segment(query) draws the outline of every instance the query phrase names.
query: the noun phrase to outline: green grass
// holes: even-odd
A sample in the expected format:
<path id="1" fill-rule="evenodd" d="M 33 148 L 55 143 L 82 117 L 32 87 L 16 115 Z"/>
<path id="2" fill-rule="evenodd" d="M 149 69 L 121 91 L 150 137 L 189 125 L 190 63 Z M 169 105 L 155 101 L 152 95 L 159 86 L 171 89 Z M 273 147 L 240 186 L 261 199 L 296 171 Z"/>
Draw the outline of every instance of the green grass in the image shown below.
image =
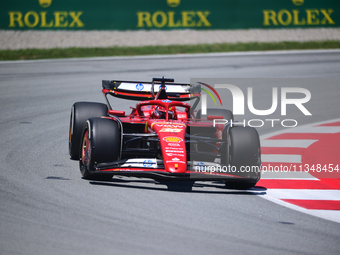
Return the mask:
<path id="1" fill-rule="evenodd" d="M 122 47 L 100 48 L 89 48 L 41 49 L 11 50 L 0 50 L 0 60 L 18 60 L 41 59 L 64 58 L 98 57 L 109 56 L 125 56 L 142 55 L 165 54 L 197 53 L 225 52 L 244 51 L 257 51 L 280 50 L 315 49 L 340 49 L 340 41 L 316 41 L 314 42 L 290 42 L 268 43 L 240 43 L 230 44 L 232 43 L 214 44 L 188 45 L 154 46 L 134 47 Z"/>

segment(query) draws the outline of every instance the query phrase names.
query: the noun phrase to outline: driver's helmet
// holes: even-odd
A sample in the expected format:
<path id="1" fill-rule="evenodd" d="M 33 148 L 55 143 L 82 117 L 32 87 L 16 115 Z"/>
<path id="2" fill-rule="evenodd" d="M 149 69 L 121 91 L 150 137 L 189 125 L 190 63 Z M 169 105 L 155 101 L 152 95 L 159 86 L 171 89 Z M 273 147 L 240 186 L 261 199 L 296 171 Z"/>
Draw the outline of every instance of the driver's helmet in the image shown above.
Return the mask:
<path id="1" fill-rule="evenodd" d="M 153 113 L 153 117 L 159 119 L 166 119 L 166 110 L 165 108 L 161 106 L 157 106 L 157 108 L 156 106 Z M 169 113 L 169 119 L 173 119 L 174 112 L 172 110 L 173 107 L 172 106 L 169 110 L 168 115 Z"/>

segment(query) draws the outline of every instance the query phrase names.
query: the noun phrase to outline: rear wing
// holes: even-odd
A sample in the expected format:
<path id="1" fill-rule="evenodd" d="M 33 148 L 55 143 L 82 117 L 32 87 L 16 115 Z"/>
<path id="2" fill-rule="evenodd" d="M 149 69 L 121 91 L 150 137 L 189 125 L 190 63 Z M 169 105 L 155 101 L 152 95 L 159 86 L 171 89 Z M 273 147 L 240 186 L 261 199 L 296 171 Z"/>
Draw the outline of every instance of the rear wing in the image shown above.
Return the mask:
<path id="1" fill-rule="evenodd" d="M 193 97 L 199 96 L 199 92 L 197 90 L 193 93 L 190 84 L 178 83 L 174 83 L 174 79 L 168 79 L 164 78 L 153 78 L 152 82 L 129 81 L 111 80 L 102 80 L 103 92 L 105 95 L 109 94 L 115 97 L 127 99 L 132 100 L 139 100 L 139 101 L 155 99 L 155 96 L 159 90 L 163 87 L 165 88 L 167 98 L 171 100 L 180 101 L 185 101 L 189 100 Z"/>

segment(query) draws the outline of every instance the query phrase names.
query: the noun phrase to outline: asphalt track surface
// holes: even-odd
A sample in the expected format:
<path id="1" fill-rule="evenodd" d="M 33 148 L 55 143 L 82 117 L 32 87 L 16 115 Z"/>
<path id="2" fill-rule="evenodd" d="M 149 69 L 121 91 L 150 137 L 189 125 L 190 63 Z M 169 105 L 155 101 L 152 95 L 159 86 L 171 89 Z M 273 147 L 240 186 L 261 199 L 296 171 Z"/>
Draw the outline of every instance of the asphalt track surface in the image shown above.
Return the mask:
<path id="1" fill-rule="evenodd" d="M 178 81 L 189 82 L 189 77 L 278 78 L 304 78 L 300 81 L 306 83 L 322 78 L 331 78 L 329 87 L 318 84 L 310 87 L 312 94 L 318 92 L 319 104 L 309 106 L 314 116 L 310 118 L 302 118 L 302 124 L 338 118 L 340 86 L 335 82 L 340 76 L 340 51 L 326 52 L 251 54 L 240 54 L 157 57 L 117 58 L 4 62 L 0 62 L 0 103 L 1 109 L 0 126 L 1 134 L 0 169 L 0 254 L 198 254 L 340 254 L 340 224 L 289 209 L 261 198 L 267 191 L 260 187 L 247 191 L 227 190 L 222 184 L 213 182 L 197 183 L 191 192 L 169 191 L 166 186 L 149 179 L 115 178 L 109 182 L 94 182 L 81 179 L 77 162 L 69 159 L 68 150 L 68 131 L 70 108 L 75 101 L 93 101 L 104 102 L 101 92 L 101 79 L 149 80 L 158 76 L 174 77 Z M 261 134 L 282 129 L 282 127 L 260 129 Z M 300 117 L 298 111 L 289 117 Z"/>

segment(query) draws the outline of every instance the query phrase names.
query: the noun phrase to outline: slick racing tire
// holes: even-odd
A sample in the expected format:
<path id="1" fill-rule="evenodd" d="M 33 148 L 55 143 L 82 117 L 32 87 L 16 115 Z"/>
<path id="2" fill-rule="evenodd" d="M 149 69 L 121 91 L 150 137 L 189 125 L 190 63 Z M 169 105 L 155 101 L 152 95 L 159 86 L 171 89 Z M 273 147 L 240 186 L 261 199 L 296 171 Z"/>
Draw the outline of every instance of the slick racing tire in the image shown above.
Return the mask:
<path id="1" fill-rule="evenodd" d="M 112 178 L 113 174 L 95 173 L 96 164 L 100 163 L 109 162 L 113 162 L 119 160 L 121 153 L 121 131 L 118 123 L 110 119 L 102 118 L 90 118 L 85 124 L 83 129 L 80 156 L 80 170 L 83 178 L 91 180 L 108 180 Z"/>
<path id="2" fill-rule="evenodd" d="M 228 152 L 224 155 L 229 158 L 222 158 L 222 164 L 229 164 L 232 170 L 236 170 L 235 175 L 240 176 L 240 180 L 229 180 L 225 181 L 227 188 L 238 189 L 248 189 L 256 185 L 257 182 L 260 178 L 261 154 L 261 150 L 259 136 L 255 128 L 249 127 L 236 126 L 230 128 L 228 134 L 228 138 L 224 137 L 224 139 L 227 139 Z"/>
<path id="3" fill-rule="evenodd" d="M 87 102 L 77 102 L 72 105 L 71 111 L 70 121 L 69 134 L 69 154 L 71 159 L 78 160 L 80 153 L 80 146 L 82 131 L 85 123 L 89 118 L 96 117 L 107 116 L 108 112 L 108 108 L 107 105 L 101 103 Z"/>
<path id="4" fill-rule="evenodd" d="M 207 115 L 216 116 L 223 116 L 223 119 L 230 121 L 230 120 L 234 121 L 234 117 L 232 112 L 230 110 L 217 108 L 208 108 L 207 111 Z M 196 115 L 196 118 L 199 119 L 201 118 L 201 109 L 199 109 Z"/>

